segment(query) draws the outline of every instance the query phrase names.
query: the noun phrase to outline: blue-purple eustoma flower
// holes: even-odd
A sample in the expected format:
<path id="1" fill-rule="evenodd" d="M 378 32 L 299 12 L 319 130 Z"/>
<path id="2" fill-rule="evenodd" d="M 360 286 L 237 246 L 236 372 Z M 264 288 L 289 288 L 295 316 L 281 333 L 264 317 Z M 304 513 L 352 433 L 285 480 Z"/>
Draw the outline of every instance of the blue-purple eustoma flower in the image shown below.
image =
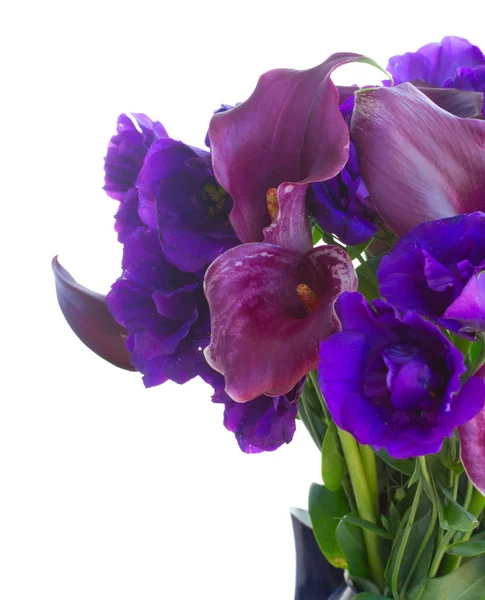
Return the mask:
<path id="1" fill-rule="evenodd" d="M 435 320 L 445 328 L 461 333 L 477 333 L 485 330 L 485 213 L 478 212 L 441 220 L 423 223 L 403 236 L 391 251 L 383 257 L 378 270 L 378 275 L 381 294 L 395 307 L 402 310 L 414 310 Z"/>
<path id="2" fill-rule="evenodd" d="M 485 122 L 480 120 L 459 118 L 440 108 L 409 82 L 395 87 L 365 90 L 357 94 L 351 124 L 351 136 L 356 146 L 361 172 L 375 208 L 387 226 L 400 236 L 421 223 L 485 209 L 485 151 Z"/>
<path id="3" fill-rule="evenodd" d="M 319 381 L 330 412 L 337 426 L 351 433 L 360 443 L 370 445 L 377 449 L 385 448 L 396 459 L 438 453 L 445 437 L 450 437 L 455 429 L 471 419 L 483 408 L 485 397 L 485 382 L 481 377 L 471 376 L 462 387 L 460 378 L 466 371 L 462 355 L 435 325 L 413 312 L 408 312 L 401 318 L 393 307 L 378 299 L 372 308 L 359 293 L 343 293 L 336 303 L 336 311 L 343 330 L 322 342 L 320 352 Z"/>
<path id="4" fill-rule="evenodd" d="M 463 67 L 474 68 L 485 64 L 485 57 L 481 50 L 467 40 L 456 36 L 446 36 L 438 43 L 430 43 L 420 48 L 415 52 L 410 52 L 390 58 L 386 69 L 391 73 L 396 84 L 415 81 L 423 82 L 438 87 L 446 86 L 446 82 L 455 76 L 458 68 Z"/>
<path id="5" fill-rule="evenodd" d="M 138 214 L 138 193 L 135 187 L 135 183 L 147 153 L 152 144 L 158 139 L 168 137 L 166 130 L 159 122 L 154 122 L 144 114 L 134 113 L 130 115 L 124 113 L 118 117 L 117 132 L 110 140 L 105 161 L 105 184 L 104 189 L 110 197 L 121 202 L 115 216 L 115 229 L 118 234 L 118 240 L 124 243 L 128 235 L 143 223 Z"/>

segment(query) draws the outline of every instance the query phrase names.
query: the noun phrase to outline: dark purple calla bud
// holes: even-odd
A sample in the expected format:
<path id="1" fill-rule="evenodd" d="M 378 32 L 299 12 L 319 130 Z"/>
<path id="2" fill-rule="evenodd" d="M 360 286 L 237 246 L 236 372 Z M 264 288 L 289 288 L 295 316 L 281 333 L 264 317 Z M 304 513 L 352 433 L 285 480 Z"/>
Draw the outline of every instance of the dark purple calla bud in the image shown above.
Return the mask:
<path id="1" fill-rule="evenodd" d="M 356 95 L 355 106 L 351 123 L 351 135 L 356 146 L 359 163 L 364 181 L 371 195 L 372 203 L 384 221 L 397 235 L 401 235 L 425 221 L 430 221 L 485 209 L 485 152 L 485 123 L 480 120 L 459 118 L 441 109 L 411 84 L 406 83 L 396 87 L 362 91 Z"/>
<path id="2" fill-rule="evenodd" d="M 378 272 L 381 294 L 394 306 L 402 310 L 413 310 L 434 319 L 444 327 L 460 333 L 476 333 L 485 330 L 485 278 L 483 274 L 485 267 L 485 213 L 479 212 L 437 221 L 424 223 L 407 233 L 381 261 Z"/>
<path id="3" fill-rule="evenodd" d="M 229 111 L 215 114 L 210 122 L 209 133 L 215 175 L 220 184 L 229 192 L 235 203 L 229 219 L 236 233 L 243 242 L 260 242 L 263 238 L 263 229 L 271 223 L 265 199 L 267 191 L 284 183 L 303 184 L 329 179 L 337 174 L 347 162 L 349 139 L 348 128 L 339 110 L 339 94 L 329 75 L 339 65 L 361 58 L 360 54 L 342 53 L 333 55 L 319 66 L 303 71 L 284 69 L 273 70 L 261 76 L 256 88 L 249 99 Z"/>
<path id="4" fill-rule="evenodd" d="M 303 253 L 266 243 L 248 243 L 229 250 L 209 267 L 204 282 L 205 293 L 209 303 L 211 318 L 211 341 L 205 352 L 208 363 L 225 377 L 227 394 L 237 402 L 247 402 L 261 395 L 279 396 L 287 394 L 306 374 L 317 366 L 319 342 L 339 329 L 339 323 L 334 311 L 334 301 L 343 290 L 356 290 L 357 278 L 349 257 L 344 251 L 334 246 L 321 246 Z"/>
<path id="5" fill-rule="evenodd" d="M 466 371 L 462 355 L 441 332 L 438 327 L 411 311 L 401 318 L 393 308 L 381 300 L 375 300 L 373 309 L 359 293 L 343 293 L 336 303 L 336 311 L 343 330 L 322 342 L 320 352 L 319 381 L 330 412 L 337 426 L 351 433 L 360 443 L 371 445 L 377 449 L 385 448 L 396 459 L 436 453 L 440 450 L 444 437 L 451 437 L 455 428 L 466 423 L 482 410 L 485 399 L 485 382 L 481 377 L 471 376 L 462 388 L 460 378 Z"/>
<path id="6" fill-rule="evenodd" d="M 130 361 L 130 355 L 125 346 L 128 334 L 125 328 L 119 325 L 112 316 L 106 304 L 105 296 L 90 290 L 77 283 L 69 273 L 60 264 L 56 256 L 52 262 L 56 285 L 57 298 L 62 312 L 72 330 L 80 338 L 82 342 L 94 352 L 115 366 L 131 371 L 135 370 Z"/>
<path id="7" fill-rule="evenodd" d="M 396 84 L 415 80 L 419 80 L 441 88 L 446 80 L 454 76 L 458 67 L 474 67 L 485 64 L 485 56 L 477 46 L 473 45 L 465 39 L 454 36 L 447 36 L 439 43 L 431 43 L 422 47 L 415 52 L 410 52 L 390 58 L 387 69 L 393 77 Z"/>
<path id="8" fill-rule="evenodd" d="M 466 472 L 469 478 L 478 491 L 485 495 L 485 408 L 458 429 L 460 442 L 460 456 Z M 482 366 L 475 375 L 480 378 L 485 379 L 485 366 Z"/>
<path id="9" fill-rule="evenodd" d="M 179 141 L 167 137 L 154 143 L 148 153 L 136 184 L 140 195 L 139 214 L 145 224 L 151 229 L 158 230 L 162 248 L 168 260 L 182 270 L 192 272 L 199 271 L 229 248 L 239 243 L 229 221 L 228 217 L 233 205 L 231 197 L 215 180 L 212 170 L 209 152 L 188 146 Z"/>

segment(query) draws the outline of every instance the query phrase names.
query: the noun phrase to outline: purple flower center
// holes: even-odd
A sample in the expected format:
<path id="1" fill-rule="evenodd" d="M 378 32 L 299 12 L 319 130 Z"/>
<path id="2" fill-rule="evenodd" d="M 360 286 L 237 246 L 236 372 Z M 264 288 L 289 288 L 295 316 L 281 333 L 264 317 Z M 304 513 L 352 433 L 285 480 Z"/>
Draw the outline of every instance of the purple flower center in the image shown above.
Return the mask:
<path id="1" fill-rule="evenodd" d="M 197 194 L 197 201 L 206 211 L 208 216 L 223 221 L 228 221 L 228 215 L 232 207 L 232 200 L 227 191 L 218 184 L 213 176 L 208 176 L 202 183 Z"/>

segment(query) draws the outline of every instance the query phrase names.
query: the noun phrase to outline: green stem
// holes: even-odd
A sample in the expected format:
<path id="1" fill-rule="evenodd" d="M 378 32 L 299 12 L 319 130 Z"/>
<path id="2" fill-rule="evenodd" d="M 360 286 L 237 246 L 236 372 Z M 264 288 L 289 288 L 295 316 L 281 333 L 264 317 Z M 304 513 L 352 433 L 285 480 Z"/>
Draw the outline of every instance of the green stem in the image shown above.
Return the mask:
<path id="1" fill-rule="evenodd" d="M 427 530 L 418 550 L 418 551 L 403 585 L 401 592 L 402 597 L 405 598 L 405 594 L 417 567 L 433 533 L 437 521 L 438 513 L 436 501 L 432 500 L 432 512 L 430 522 Z M 425 457 L 419 457 L 419 460 L 421 468 L 421 472 L 428 486 L 429 491 L 433 489 L 431 478 L 427 466 Z"/>
<path id="2" fill-rule="evenodd" d="M 456 532 L 455 530 L 448 530 L 440 542 L 434 558 L 430 568 L 429 575 L 430 579 L 431 578 L 435 577 L 437 573 L 444 555 L 452 539 Z"/>
<path id="3" fill-rule="evenodd" d="M 329 424 L 332 420 L 322 393 L 319 385 L 318 378 L 318 374 L 316 370 L 308 372 L 309 377 L 314 389 L 322 408 L 327 424 Z"/>
<path id="4" fill-rule="evenodd" d="M 398 583 L 399 572 L 406 547 L 416 515 L 423 487 L 422 478 L 420 478 L 418 482 L 416 490 L 408 519 L 403 534 L 396 557 L 392 573 L 391 582 L 391 588 L 394 598 L 399 598 Z"/>
<path id="5" fill-rule="evenodd" d="M 376 516 L 372 499 L 368 486 L 362 459 L 357 442 L 350 434 L 342 430 L 338 429 L 339 436 L 346 461 L 360 518 L 376 524 Z M 377 535 L 366 529 L 363 530 L 367 554 L 368 559 L 373 581 L 382 589 L 384 581 L 384 575 L 383 566 L 380 558 Z"/>
<path id="6" fill-rule="evenodd" d="M 370 446 L 364 445 L 360 445 L 360 449 L 362 460 L 369 489 L 373 501 L 376 517 L 379 513 L 379 503 L 378 480 L 376 460 L 374 451 Z"/>

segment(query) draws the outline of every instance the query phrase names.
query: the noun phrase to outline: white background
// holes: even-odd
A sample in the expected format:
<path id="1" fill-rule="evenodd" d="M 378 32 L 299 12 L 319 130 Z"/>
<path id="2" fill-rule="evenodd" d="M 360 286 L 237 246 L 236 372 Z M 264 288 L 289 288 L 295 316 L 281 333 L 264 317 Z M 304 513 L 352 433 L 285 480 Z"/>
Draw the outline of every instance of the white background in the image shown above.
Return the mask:
<path id="1" fill-rule="evenodd" d="M 211 113 L 221 102 L 234 103 L 249 96 L 260 73 L 275 67 L 308 68 L 336 51 L 359 51 L 385 64 L 388 57 L 456 33 L 485 48 L 481 2 L 450 5 L 443 2 L 302 1 L 285 2 L 145 2 L 104 1 L 60 2 L 12 2 L 0 12 L 1 77 L 0 84 L 1 261 L 0 542 L 0 599 L 100 600 L 151 599 L 289 600 L 293 598 L 294 555 L 289 506 L 306 506 L 308 484 L 319 479 L 319 455 L 304 430 L 298 430 L 293 443 L 271 454 L 251 456 L 241 454 L 233 437 L 222 426 L 222 407 L 210 404 L 209 388 L 199 381 L 145 390 L 138 375 L 117 370 L 86 349 L 68 329 L 56 304 L 50 260 L 56 253 L 80 282 L 105 293 L 119 274 L 120 247 L 112 227 L 116 203 L 103 194 L 103 158 L 119 112 L 139 111 L 161 121 L 173 137 L 201 146 Z M 375 83 L 380 73 L 362 65 L 337 77 L 341 83 Z"/>

